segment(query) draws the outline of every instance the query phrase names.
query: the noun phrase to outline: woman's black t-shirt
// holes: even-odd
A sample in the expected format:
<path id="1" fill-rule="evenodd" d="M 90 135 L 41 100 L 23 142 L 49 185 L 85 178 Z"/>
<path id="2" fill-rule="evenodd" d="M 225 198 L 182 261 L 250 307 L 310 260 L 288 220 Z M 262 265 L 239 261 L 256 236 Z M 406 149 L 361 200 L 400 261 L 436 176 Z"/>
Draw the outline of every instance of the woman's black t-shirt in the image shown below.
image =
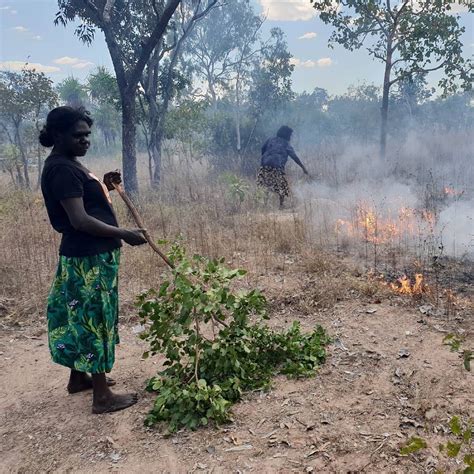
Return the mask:
<path id="1" fill-rule="evenodd" d="M 121 247 L 121 239 L 94 236 L 74 229 L 60 201 L 70 198 L 83 197 L 85 211 L 91 216 L 107 224 L 118 227 L 117 219 L 113 210 L 107 188 L 88 170 L 77 161 L 58 155 L 51 155 L 46 159 L 41 179 L 41 187 L 51 225 L 57 232 L 62 233 L 62 237 L 59 254 L 68 257 L 81 257 L 95 255 Z"/>

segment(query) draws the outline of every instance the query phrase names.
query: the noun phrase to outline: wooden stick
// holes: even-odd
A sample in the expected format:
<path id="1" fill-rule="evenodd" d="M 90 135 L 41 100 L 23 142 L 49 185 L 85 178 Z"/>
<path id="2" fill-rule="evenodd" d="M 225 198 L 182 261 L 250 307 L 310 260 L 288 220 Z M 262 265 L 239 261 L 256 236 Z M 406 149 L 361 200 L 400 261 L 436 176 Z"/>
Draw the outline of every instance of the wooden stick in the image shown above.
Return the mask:
<path id="1" fill-rule="evenodd" d="M 120 184 L 112 183 L 115 189 L 123 200 L 130 211 L 137 225 L 140 229 L 145 229 L 144 224 L 136 208 Z M 156 245 L 148 231 L 144 230 L 143 233 L 144 236 L 150 246 L 163 260 L 171 269 L 174 269 L 174 266 L 165 254 L 164 255 Z"/>

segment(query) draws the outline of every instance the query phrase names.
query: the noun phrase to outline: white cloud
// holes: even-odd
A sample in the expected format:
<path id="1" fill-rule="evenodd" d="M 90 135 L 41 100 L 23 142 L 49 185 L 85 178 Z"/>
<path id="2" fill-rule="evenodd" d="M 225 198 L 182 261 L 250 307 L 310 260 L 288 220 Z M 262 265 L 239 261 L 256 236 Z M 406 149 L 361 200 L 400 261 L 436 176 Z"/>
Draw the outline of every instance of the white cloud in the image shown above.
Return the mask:
<path id="1" fill-rule="evenodd" d="M 317 37 L 317 33 L 315 32 L 308 32 L 298 38 L 300 40 L 309 40 L 313 39 Z"/>
<path id="2" fill-rule="evenodd" d="M 294 65 L 295 67 L 300 68 L 314 68 L 318 67 L 321 68 L 325 68 L 331 66 L 333 62 L 331 58 L 322 58 L 318 60 L 306 60 L 302 61 L 301 59 L 297 58 L 291 58 L 290 63 Z"/>
<path id="3" fill-rule="evenodd" d="M 78 58 L 68 57 L 70 56 L 63 56 L 65 57 L 58 58 L 53 61 L 55 64 L 66 65 L 73 65 L 82 62 L 82 60 Z"/>
<path id="4" fill-rule="evenodd" d="M 262 8 L 264 14 L 269 20 L 278 21 L 305 21 L 313 19 L 319 12 L 314 8 L 312 3 L 308 0 L 258 0 Z M 341 9 L 340 0 L 332 0 L 331 3 L 332 8 L 338 11 Z"/>
<path id="5" fill-rule="evenodd" d="M 17 26 L 13 28 L 13 30 L 21 33 L 25 33 L 25 32 L 29 31 L 28 28 L 27 28 L 23 26 Z"/>
<path id="6" fill-rule="evenodd" d="M 31 38 L 34 40 L 38 40 L 36 41 L 42 40 L 42 37 L 39 35 L 34 36 Z"/>
<path id="7" fill-rule="evenodd" d="M 304 21 L 312 19 L 316 15 L 316 11 L 308 0 L 288 0 L 284 1 L 278 0 L 258 0 L 263 10 L 264 15 L 266 15 L 269 20 L 278 21 L 295 21 L 302 20 Z"/>
<path id="8" fill-rule="evenodd" d="M 13 15 L 17 14 L 18 13 L 17 10 L 12 9 L 11 6 L 2 6 L 1 8 L 0 6 L 0 11 L 4 11 L 9 13 Z"/>
<path id="9" fill-rule="evenodd" d="M 84 59 L 82 59 L 75 57 L 63 56 L 65 57 L 58 58 L 53 61 L 55 64 L 71 66 L 72 68 L 79 69 L 83 69 L 94 65 L 95 64 Z"/>
<path id="10" fill-rule="evenodd" d="M 452 6 L 451 4 L 451 8 L 450 12 L 453 13 L 467 13 L 469 12 L 468 5 L 466 4 L 453 4 Z"/>
<path id="11" fill-rule="evenodd" d="M 93 66 L 94 64 L 94 63 L 86 61 L 84 61 L 72 65 L 73 68 L 78 69 L 82 69 Z"/>
<path id="12" fill-rule="evenodd" d="M 60 71 L 59 67 L 43 65 L 39 63 L 27 63 L 23 61 L 5 61 L 0 63 L 0 70 L 20 71 L 24 69 L 32 70 L 36 70 L 38 72 L 51 73 L 55 73 Z"/>
<path id="13" fill-rule="evenodd" d="M 327 57 L 326 58 L 322 58 L 317 61 L 317 65 L 322 68 L 329 67 L 331 66 L 333 62 L 331 58 Z"/>

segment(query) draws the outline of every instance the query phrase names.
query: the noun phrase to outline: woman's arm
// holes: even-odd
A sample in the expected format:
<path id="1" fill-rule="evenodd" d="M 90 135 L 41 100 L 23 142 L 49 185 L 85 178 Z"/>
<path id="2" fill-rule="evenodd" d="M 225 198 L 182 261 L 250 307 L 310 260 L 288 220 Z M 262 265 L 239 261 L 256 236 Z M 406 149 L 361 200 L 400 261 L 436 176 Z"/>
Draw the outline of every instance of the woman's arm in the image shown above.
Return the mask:
<path id="1" fill-rule="evenodd" d="M 288 155 L 300 166 L 305 174 L 308 174 L 308 172 L 303 164 L 299 158 L 296 154 L 292 146 L 288 146 L 287 152 L 288 150 Z"/>
<path id="2" fill-rule="evenodd" d="M 128 230 L 109 225 L 89 215 L 85 210 L 82 197 L 65 199 L 60 201 L 67 214 L 71 224 L 75 230 L 87 233 L 94 236 L 101 237 L 106 237 L 122 239 L 130 245 L 140 245 L 147 242 L 142 235 L 140 229 Z"/>

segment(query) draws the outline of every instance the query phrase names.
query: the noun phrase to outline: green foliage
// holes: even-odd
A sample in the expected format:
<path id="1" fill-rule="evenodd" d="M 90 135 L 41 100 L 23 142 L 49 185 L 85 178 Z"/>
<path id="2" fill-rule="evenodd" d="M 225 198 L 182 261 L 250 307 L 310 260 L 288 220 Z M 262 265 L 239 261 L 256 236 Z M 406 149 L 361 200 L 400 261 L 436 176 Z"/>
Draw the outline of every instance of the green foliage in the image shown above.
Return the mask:
<path id="1" fill-rule="evenodd" d="M 26 66 L 21 72 L 0 72 L 0 139 L 9 143 L 10 147 L 8 155 L 16 173 L 15 181 L 21 186 L 30 187 L 30 179 L 28 167 L 32 158 L 35 154 L 39 163 L 42 158 L 42 151 L 38 144 L 37 138 L 41 120 L 49 109 L 57 105 L 58 99 L 57 95 L 53 88 L 53 81 L 43 73 L 30 69 Z"/>
<path id="2" fill-rule="evenodd" d="M 234 200 L 238 200 L 239 203 L 242 204 L 246 197 L 249 190 L 249 185 L 245 181 L 245 180 L 238 176 L 234 174 L 230 173 L 225 173 L 222 178 L 228 187 L 228 193 Z"/>
<path id="3" fill-rule="evenodd" d="M 450 419 L 449 426 L 451 434 L 454 438 L 447 441 L 447 443 L 439 445 L 439 450 L 446 453 L 449 458 L 456 458 L 463 453 L 463 461 L 466 467 L 461 473 L 468 474 L 474 472 L 474 455 L 472 439 L 473 439 L 473 420 L 462 420 L 459 416 L 454 416 Z"/>
<path id="4" fill-rule="evenodd" d="M 411 437 L 408 441 L 400 450 L 400 454 L 404 456 L 417 452 L 423 449 L 427 448 L 427 444 L 425 440 L 421 438 L 417 437 Z"/>
<path id="5" fill-rule="evenodd" d="M 165 127 L 165 137 L 168 139 L 174 139 L 183 144 L 193 145 L 194 149 L 197 145 L 200 149 L 203 146 L 198 143 L 202 140 L 201 135 L 205 133 L 207 124 L 205 113 L 206 102 L 189 100 L 190 99 L 181 101 L 173 108 L 169 112 L 166 118 Z"/>
<path id="6" fill-rule="evenodd" d="M 467 474 L 474 474 L 474 454 L 472 441 L 473 433 L 473 424 L 472 420 L 463 421 L 459 416 L 454 416 L 450 419 L 449 426 L 452 437 L 444 444 L 439 444 L 439 451 L 446 454 L 450 459 L 456 459 L 461 454 L 465 467 L 462 471 L 457 471 L 458 473 Z M 427 442 L 423 439 L 415 436 L 410 438 L 400 450 L 401 456 L 406 456 L 417 452 L 428 447 Z"/>
<path id="7" fill-rule="evenodd" d="M 100 66 L 88 76 L 87 81 L 86 88 L 92 101 L 100 105 L 108 105 L 120 111 L 120 95 L 116 79 L 104 66 Z"/>
<path id="8" fill-rule="evenodd" d="M 448 334 L 443 340 L 443 344 L 450 346 L 450 350 L 453 352 L 458 352 L 461 350 L 464 339 L 453 334 Z M 464 349 L 462 352 L 463 366 L 467 371 L 471 371 L 471 361 L 474 360 L 474 354 L 472 350 Z"/>
<path id="9" fill-rule="evenodd" d="M 79 106 L 83 106 L 87 101 L 87 92 L 85 86 L 76 78 L 71 75 L 58 84 L 57 90 L 62 101 L 67 105 L 75 107 Z"/>
<path id="10" fill-rule="evenodd" d="M 313 375 L 326 356 L 325 346 L 329 343 L 329 338 L 320 326 L 308 334 L 302 333 L 299 323 L 295 322 L 287 331 L 275 332 L 261 321 L 266 318 L 266 300 L 258 290 L 237 291 L 232 287 L 232 283 L 245 275 L 245 271 L 227 268 L 222 260 L 210 260 L 196 255 L 189 259 L 181 245 L 174 244 L 168 256 L 175 266 L 171 278 L 166 278 L 158 290 L 151 290 L 138 297 L 139 314 L 147 328 L 141 337 L 149 342 L 151 348 L 144 356 L 162 354 L 165 358 L 165 369 L 149 381 L 147 388 L 158 395 L 146 421 L 149 426 L 166 421 L 170 433 L 184 427 L 194 429 L 207 424 L 211 420 L 218 424 L 230 420 L 231 405 L 239 400 L 246 391 L 266 389 L 270 386 L 271 378 L 276 374 L 285 374 L 290 377 L 307 377 Z"/>
<path id="11" fill-rule="evenodd" d="M 463 340 L 455 335 L 456 334 L 449 334 L 443 338 L 443 344 L 448 345 L 450 346 L 450 350 L 453 352 L 457 352 L 460 348 L 462 344 Z"/>
<path id="12" fill-rule="evenodd" d="M 219 89 L 229 91 L 234 87 L 232 83 L 238 75 L 242 82 L 247 83 L 252 61 L 258 52 L 259 31 L 264 20 L 255 12 L 251 3 L 246 0 L 233 0 L 221 8 L 215 8 L 201 21 L 197 23 L 190 37 L 185 50 L 186 56 L 192 59 L 195 74 L 206 84 L 205 96 L 215 105 L 218 98 Z M 226 34 L 222 34 L 224 30 Z"/>
<path id="13" fill-rule="evenodd" d="M 295 97 L 291 87 L 292 85 L 291 77 L 295 67 L 291 62 L 291 54 L 288 50 L 288 47 L 285 36 L 282 30 L 274 27 L 271 31 L 271 39 L 262 49 L 261 54 L 252 73 L 252 84 L 249 95 L 253 115 L 258 118 L 265 111 L 272 113 Z"/>
<path id="14" fill-rule="evenodd" d="M 335 26 L 330 42 L 339 44 L 352 51 L 361 48 L 365 42 L 369 42 L 366 47 L 369 54 L 376 59 L 392 65 L 393 78 L 389 81 L 391 85 L 418 74 L 428 73 L 435 70 L 441 69 L 445 72 L 438 84 L 445 93 L 454 92 L 461 86 L 468 90 L 472 89 L 472 64 L 462 56 L 463 43 L 461 38 L 466 29 L 460 25 L 458 16 L 451 11 L 459 2 L 455 0 L 421 0 L 417 2 L 399 2 L 392 5 L 388 2 L 357 0 L 339 0 L 337 9 L 333 0 L 310 0 L 320 13 L 320 17 L 323 22 Z M 473 2 L 465 2 L 466 8 L 473 12 L 474 6 Z"/>

